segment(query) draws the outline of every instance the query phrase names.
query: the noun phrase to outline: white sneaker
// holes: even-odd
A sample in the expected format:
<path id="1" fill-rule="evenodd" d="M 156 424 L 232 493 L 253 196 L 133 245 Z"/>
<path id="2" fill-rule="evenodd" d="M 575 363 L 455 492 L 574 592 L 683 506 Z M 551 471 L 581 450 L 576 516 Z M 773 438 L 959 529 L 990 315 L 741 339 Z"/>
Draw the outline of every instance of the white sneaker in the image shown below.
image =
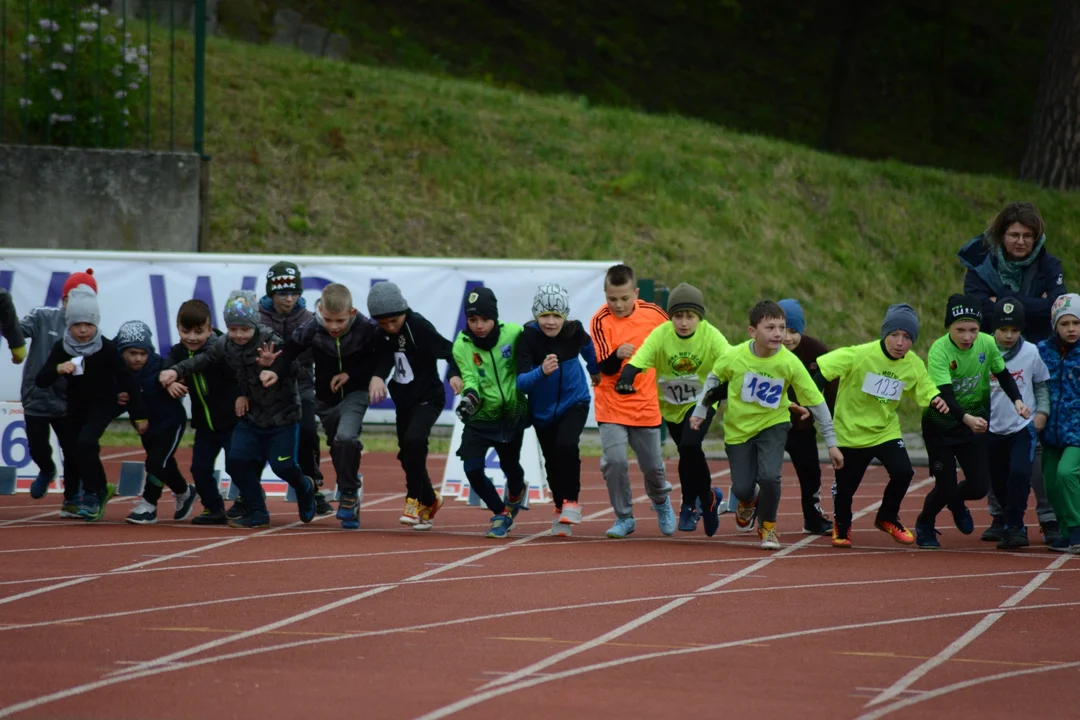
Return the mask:
<path id="1" fill-rule="evenodd" d="M 570 537 L 572 533 L 572 526 L 561 521 L 562 514 L 558 510 L 554 510 L 553 516 L 551 534 L 558 537 Z M 564 513 L 565 511 L 565 504 L 564 506 Z"/>
<path id="2" fill-rule="evenodd" d="M 196 496 L 195 487 L 189 484 L 185 492 L 175 496 L 175 502 L 174 521 L 184 521 L 193 513 Z"/>
<path id="3" fill-rule="evenodd" d="M 580 524 L 582 520 L 582 512 L 579 503 L 567 501 L 563 504 L 560 521 L 561 523 L 573 525 Z"/>
<path id="4" fill-rule="evenodd" d="M 775 527 L 769 528 L 759 527 L 758 532 L 761 539 L 761 549 L 766 550 L 777 550 L 781 549 L 781 545 Z"/>
<path id="5" fill-rule="evenodd" d="M 157 507 L 144 499 L 140 503 L 126 518 L 126 522 L 134 524 L 142 524 L 144 525 L 157 523 Z"/>

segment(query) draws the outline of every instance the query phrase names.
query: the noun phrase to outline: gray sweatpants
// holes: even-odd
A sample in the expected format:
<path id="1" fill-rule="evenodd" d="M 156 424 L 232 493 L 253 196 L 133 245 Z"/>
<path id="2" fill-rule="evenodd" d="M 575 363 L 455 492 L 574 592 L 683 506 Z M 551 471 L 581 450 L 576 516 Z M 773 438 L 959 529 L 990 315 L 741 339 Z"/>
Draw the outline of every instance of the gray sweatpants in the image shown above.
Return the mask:
<path id="1" fill-rule="evenodd" d="M 631 491 L 627 450 L 628 445 L 633 449 L 644 478 L 646 494 L 654 504 L 662 504 L 667 500 L 672 486 L 667 482 L 665 466 L 661 455 L 660 428 L 629 426 L 611 423 L 600 423 L 599 428 L 602 447 L 601 470 L 608 489 L 610 501 L 617 517 L 628 518 L 633 516 L 633 496 Z"/>
<path id="2" fill-rule="evenodd" d="M 1056 522 L 1056 517 L 1052 507 L 1046 495 L 1041 466 L 1042 446 L 1038 443 L 1035 450 L 1035 456 L 1030 479 L 1031 487 L 1036 499 L 1036 514 L 1039 523 Z M 1004 521 L 1005 512 L 991 488 L 988 493 L 987 499 L 990 515 Z"/>
<path id="3" fill-rule="evenodd" d="M 775 522 L 781 495 L 781 477 L 786 443 L 791 423 L 786 422 L 768 428 L 744 443 L 726 445 L 731 475 L 733 493 L 739 501 L 745 504 L 752 502 L 756 494 L 758 498 L 757 515 L 759 522 Z"/>
<path id="4" fill-rule="evenodd" d="M 354 391 L 347 394 L 341 401 L 333 406 L 319 402 L 316 409 L 330 445 L 331 454 L 337 477 L 337 487 L 343 493 L 356 493 L 359 488 L 358 474 L 363 446 L 359 436 L 362 431 L 364 418 L 369 406 L 369 396 L 367 391 Z"/>

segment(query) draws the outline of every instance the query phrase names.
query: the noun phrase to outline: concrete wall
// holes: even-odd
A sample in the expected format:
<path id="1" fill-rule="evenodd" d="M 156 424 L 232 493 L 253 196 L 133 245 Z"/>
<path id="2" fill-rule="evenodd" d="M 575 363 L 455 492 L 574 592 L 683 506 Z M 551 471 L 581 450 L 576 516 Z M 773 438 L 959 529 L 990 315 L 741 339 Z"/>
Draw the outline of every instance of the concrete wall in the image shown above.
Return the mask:
<path id="1" fill-rule="evenodd" d="M 200 161 L 197 154 L 39 147 L 0 145 L 0 247 L 197 252 L 199 247 L 200 211 Z"/>

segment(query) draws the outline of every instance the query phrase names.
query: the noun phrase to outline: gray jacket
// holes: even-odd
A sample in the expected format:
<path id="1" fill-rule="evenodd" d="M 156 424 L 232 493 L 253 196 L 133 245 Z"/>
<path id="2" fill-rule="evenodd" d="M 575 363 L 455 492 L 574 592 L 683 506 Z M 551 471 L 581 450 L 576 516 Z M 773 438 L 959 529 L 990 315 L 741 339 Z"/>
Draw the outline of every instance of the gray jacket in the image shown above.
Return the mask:
<path id="1" fill-rule="evenodd" d="M 249 410 L 244 418 L 260 429 L 266 429 L 298 423 L 301 417 L 301 408 L 294 368 L 285 363 L 281 355 L 270 369 L 258 365 L 258 352 L 264 343 L 273 343 L 278 347 L 282 346 L 282 340 L 272 329 L 264 325 L 260 325 L 251 341 L 242 346 L 235 344 L 225 334 L 205 351 L 172 366 L 179 376 L 186 377 L 194 373 L 204 372 L 212 365 L 225 364 L 235 375 L 239 388 L 239 394 L 249 399 Z M 262 371 L 267 369 L 277 372 L 279 378 L 277 383 L 269 388 L 264 388 L 259 377 Z"/>
<path id="2" fill-rule="evenodd" d="M 50 307 L 40 307 L 34 309 L 20 321 L 20 326 L 23 334 L 30 342 L 27 356 L 23 364 L 23 374 L 21 388 L 21 399 L 26 415 L 52 418 L 65 416 L 67 409 L 66 397 L 67 385 L 66 377 L 61 378 L 47 388 L 38 387 L 35 382 L 37 375 L 46 362 L 55 343 L 61 340 L 66 329 L 65 313 L 62 308 Z"/>

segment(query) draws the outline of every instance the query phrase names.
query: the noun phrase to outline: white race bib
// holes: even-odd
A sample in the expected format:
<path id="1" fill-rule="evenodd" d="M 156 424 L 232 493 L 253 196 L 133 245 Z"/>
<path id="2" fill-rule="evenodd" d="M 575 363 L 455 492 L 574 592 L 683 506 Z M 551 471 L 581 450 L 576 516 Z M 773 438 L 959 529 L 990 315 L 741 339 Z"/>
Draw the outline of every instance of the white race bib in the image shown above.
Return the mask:
<path id="1" fill-rule="evenodd" d="M 407 357 L 405 353 L 399 351 L 395 353 L 395 358 L 393 379 L 397 384 L 402 385 L 408 384 L 412 382 L 414 378 L 414 374 Z"/>
<path id="2" fill-rule="evenodd" d="M 685 405 L 696 404 L 702 392 L 702 384 L 698 377 L 694 376 L 682 377 L 662 380 L 658 383 L 663 399 L 667 402 L 674 405 Z"/>
<path id="3" fill-rule="evenodd" d="M 783 380 L 777 380 L 765 377 L 752 372 L 744 373 L 741 398 L 744 402 L 757 404 L 768 409 L 778 409 L 783 396 L 784 384 Z"/>
<path id="4" fill-rule="evenodd" d="M 84 360 L 84 356 L 75 356 L 71 361 L 75 368 L 73 375 L 78 376 L 83 375 L 85 370 L 83 364 Z"/>
<path id="5" fill-rule="evenodd" d="M 903 381 L 879 375 L 868 371 L 865 375 L 863 384 L 861 390 L 866 393 L 875 397 L 891 401 L 899 401 L 906 385 Z"/>

